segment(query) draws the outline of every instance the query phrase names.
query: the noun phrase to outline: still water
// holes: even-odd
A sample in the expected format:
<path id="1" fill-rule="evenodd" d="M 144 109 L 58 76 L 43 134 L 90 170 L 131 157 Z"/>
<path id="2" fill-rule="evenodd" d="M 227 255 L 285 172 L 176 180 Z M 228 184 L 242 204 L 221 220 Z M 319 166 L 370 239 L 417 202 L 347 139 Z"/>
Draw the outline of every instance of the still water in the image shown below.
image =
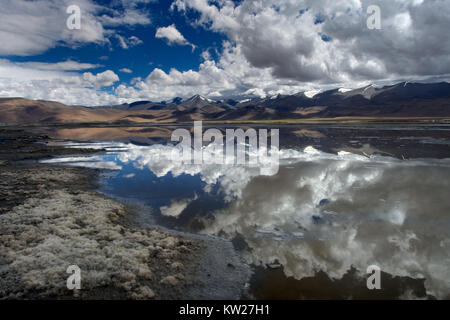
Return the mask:
<path id="1" fill-rule="evenodd" d="M 171 161 L 171 155 L 177 144 L 169 141 L 173 127 L 113 128 L 87 128 L 50 130 L 48 134 L 71 147 L 92 147 L 107 150 L 96 155 L 51 159 L 45 161 L 80 166 L 110 169 L 102 182 L 101 191 L 112 196 L 145 204 L 148 210 L 142 213 L 141 221 L 183 231 L 220 236 L 231 240 L 255 271 L 251 283 L 252 295 L 260 299 L 341 298 L 450 298 L 450 128 L 437 126 L 406 127 L 384 126 L 319 126 L 280 127 L 280 149 L 279 170 L 274 174 L 262 175 L 258 168 L 243 165 L 187 164 Z M 368 290 L 366 286 L 366 268 L 376 264 L 382 271 L 382 290 Z"/>

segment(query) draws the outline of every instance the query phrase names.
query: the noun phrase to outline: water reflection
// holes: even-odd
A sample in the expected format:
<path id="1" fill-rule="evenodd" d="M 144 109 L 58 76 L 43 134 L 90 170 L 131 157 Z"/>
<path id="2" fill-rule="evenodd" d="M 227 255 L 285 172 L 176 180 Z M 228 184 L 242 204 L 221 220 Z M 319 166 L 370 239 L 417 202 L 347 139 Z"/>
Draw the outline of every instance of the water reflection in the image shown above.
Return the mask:
<path id="1" fill-rule="evenodd" d="M 300 280 L 312 277 L 321 272 L 333 279 L 343 279 L 353 267 L 363 276 L 368 265 L 377 264 L 386 274 L 423 280 L 428 294 L 441 298 L 448 298 L 450 291 L 450 201 L 448 194 L 450 179 L 450 159 L 402 160 L 385 156 L 365 156 L 342 151 L 335 154 L 323 152 L 309 146 L 302 150 L 284 149 L 280 150 L 280 169 L 275 175 L 261 175 L 257 167 L 210 164 L 200 165 L 185 164 L 171 161 L 172 152 L 177 146 L 160 144 L 145 146 L 121 143 L 101 146 L 107 149 L 106 154 L 89 157 L 54 159 L 48 162 L 64 161 L 68 164 L 104 167 L 119 171 L 105 182 L 104 190 L 113 195 L 145 201 L 153 210 L 152 215 L 156 223 L 179 229 L 223 236 L 232 239 L 240 238 L 244 245 L 244 254 L 249 263 L 261 266 L 281 264 L 285 276 Z"/>
<path id="2" fill-rule="evenodd" d="M 242 235 L 248 247 L 247 258 L 256 265 L 267 265 L 276 261 L 282 264 L 286 275 L 299 279 L 314 276 L 317 271 L 323 271 L 331 278 L 341 279 L 352 266 L 363 272 L 370 264 L 376 264 L 385 272 L 394 275 L 425 279 L 425 285 L 429 293 L 439 297 L 448 296 L 450 271 L 449 267 L 449 210 L 448 189 L 450 170 L 448 166 L 404 165 L 400 164 L 380 163 L 367 166 L 365 162 L 340 160 L 322 160 L 308 163 L 298 163 L 289 168 L 281 168 L 278 175 L 271 177 L 255 177 L 242 192 L 242 196 L 227 208 L 215 214 L 215 219 L 208 221 L 204 232 L 214 234 L 222 233 L 230 237 Z"/>
<path id="3" fill-rule="evenodd" d="M 402 159 L 423 157 L 436 158 L 450 158 L 450 138 L 448 125 L 379 125 L 277 125 L 280 131 L 280 147 L 287 149 L 303 148 L 310 146 L 325 152 L 336 152 L 340 150 L 345 150 L 362 155 L 375 153 L 393 156 Z M 177 128 L 182 127 L 192 130 L 192 125 L 179 126 L 167 125 L 157 126 L 105 127 L 67 128 L 50 127 L 34 129 L 40 133 L 47 134 L 56 140 L 93 142 L 98 141 L 112 141 L 136 144 L 134 145 L 165 144 L 170 140 L 171 133 Z M 219 129 L 224 135 L 226 128 L 237 128 L 233 125 L 215 124 L 214 127 Z M 269 127 L 255 124 L 251 127 L 256 129 Z M 245 131 L 248 127 L 240 126 Z M 205 131 L 209 125 L 204 124 Z"/>

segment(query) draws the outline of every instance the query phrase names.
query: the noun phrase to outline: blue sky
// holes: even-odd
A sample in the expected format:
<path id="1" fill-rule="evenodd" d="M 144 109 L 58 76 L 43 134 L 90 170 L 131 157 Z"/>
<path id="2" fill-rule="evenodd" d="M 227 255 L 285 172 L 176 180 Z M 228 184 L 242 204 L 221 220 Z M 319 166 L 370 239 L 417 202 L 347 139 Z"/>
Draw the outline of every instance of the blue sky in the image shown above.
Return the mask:
<path id="1" fill-rule="evenodd" d="M 261 97 L 302 92 L 310 94 L 334 87 L 352 88 L 370 84 L 387 84 L 398 81 L 438 81 L 447 79 L 450 72 L 450 41 L 447 29 L 450 3 L 442 0 L 375 0 L 293 0 L 280 2 L 275 0 L 168 0 L 112 0 L 106 1 L 84 0 L 2 0 L 0 11 L 0 97 L 15 96 L 60 101 L 68 104 L 105 105 L 142 100 L 162 101 L 178 96 L 185 98 L 195 94 L 201 94 L 212 99 Z M 74 4 L 81 9 L 81 30 L 69 30 L 66 25 L 67 7 Z M 373 30 L 367 28 L 368 6 L 374 4 L 380 8 L 381 29 Z"/>
<path id="2" fill-rule="evenodd" d="M 151 23 L 143 25 L 127 26 L 119 26 L 114 28 L 114 32 L 126 39 L 133 36 L 138 38 L 143 42 L 137 45 L 130 45 L 126 48 L 121 47 L 119 39 L 113 37 L 109 43 L 101 44 L 93 43 L 75 47 L 62 45 L 51 48 L 41 54 L 31 56 L 33 62 L 55 63 L 66 60 L 81 61 L 87 61 L 100 66 L 88 70 L 94 73 L 111 70 L 120 75 L 121 81 L 128 82 L 137 77 L 145 78 L 156 67 L 168 73 L 172 67 L 180 71 L 197 70 L 203 60 L 201 53 L 208 50 L 212 58 L 217 60 L 217 52 L 222 51 L 222 41 L 227 40 L 225 36 L 217 32 L 210 31 L 200 27 L 193 26 L 188 17 L 177 13 L 170 9 L 171 1 L 152 1 L 148 3 L 142 3 L 137 7 L 143 12 L 148 12 Z M 195 43 L 196 47 L 193 51 L 190 46 L 170 45 L 166 39 L 156 38 L 155 34 L 158 27 L 166 27 L 174 23 L 177 29 L 189 42 Z M 14 62 L 26 62 L 30 60 L 30 56 L 9 55 L 4 57 Z M 99 4 L 109 6 L 116 1 L 95 1 Z M 120 72 L 125 68 L 131 70 L 132 73 Z"/>

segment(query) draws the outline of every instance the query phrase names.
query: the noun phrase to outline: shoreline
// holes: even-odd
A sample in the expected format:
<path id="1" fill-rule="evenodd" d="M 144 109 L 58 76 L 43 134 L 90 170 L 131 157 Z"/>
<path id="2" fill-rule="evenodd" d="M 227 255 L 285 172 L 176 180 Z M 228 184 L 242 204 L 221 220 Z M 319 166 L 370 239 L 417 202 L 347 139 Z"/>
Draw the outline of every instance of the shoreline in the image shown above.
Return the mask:
<path id="1" fill-rule="evenodd" d="M 250 124 L 273 125 L 328 125 L 332 124 L 347 125 L 368 125 L 366 124 L 377 125 L 402 124 L 407 125 L 446 125 L 450 124 L 450 117 L 382 117 L 346 116 L 345 117 L 323 118 L 300 118 L 296 119 L 256 120 L 207 120 L 209 119 L 200 120 L 206 125 L 246 125 Z M 109 122 L 105 121 L 95 122 L 70 122 L 26 123 L 22 122 L 18 123 L 0 123 L 0 129 L 9 128 L 61 127 L 69 128 L 72 127 L 142 127 L 153 126 L 157 127 L 176 126 L 192 126 L 194 120 L 190 121 L 172 122 L 143 122 L 121 121 Z"/>
<path id="2" fill-rule="evenodd" d="M 1 130 L 3 150 L 14 154 L 9 157 L 0 157 L 2 199 L 0 203 L 0 299 L 238 299 L 246 296 L 245 287 L 250 275 L 250 268 L 236 252 L 230 241 L 219 238 L 164 230 L 158 226 L 142 227 L 132 221 L 133 209 L 98 192 L 98 177 L 102 170 L 40 164 L 33 161 L 46 156 L 86 153 L 94 151 L 49 147 L 43 144 L 48 138 L 22 132 Z M 66 287 L 67 274 L 65 269 L 74 263 L 80 266 L 82 274 L 82 290 L 69 291 Z"/>

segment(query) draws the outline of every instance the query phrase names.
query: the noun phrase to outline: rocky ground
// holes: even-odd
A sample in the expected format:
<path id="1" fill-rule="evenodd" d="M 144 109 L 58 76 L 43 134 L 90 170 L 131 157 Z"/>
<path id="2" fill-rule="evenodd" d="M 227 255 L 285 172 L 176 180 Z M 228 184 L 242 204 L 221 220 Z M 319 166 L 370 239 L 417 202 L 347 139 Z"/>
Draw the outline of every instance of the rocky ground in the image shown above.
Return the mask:
<path id="1" fill-rule="evenodd" d="M 249 269 L 234 251 L 230 242 L 221 239 L 177 233 L 157 228 L 144 228 L 134 223 L 132 209 L 95 191 L 99 170 L 75 168 L 40 164 L 33 160 L 62 154 L 94 152 L 90 150 L 67 149 L 47 145 L 48 138 L 19 130 L 10 128 L 0 130 L 0 299 L 199 299 L 237 299 L 246 294 L 245 289 L 250 274 Z M 81 270 L 81 290 L 67 290 L 66 282 L 69 275 L 66 271 L 69 265 L 77 265 Z"/>

